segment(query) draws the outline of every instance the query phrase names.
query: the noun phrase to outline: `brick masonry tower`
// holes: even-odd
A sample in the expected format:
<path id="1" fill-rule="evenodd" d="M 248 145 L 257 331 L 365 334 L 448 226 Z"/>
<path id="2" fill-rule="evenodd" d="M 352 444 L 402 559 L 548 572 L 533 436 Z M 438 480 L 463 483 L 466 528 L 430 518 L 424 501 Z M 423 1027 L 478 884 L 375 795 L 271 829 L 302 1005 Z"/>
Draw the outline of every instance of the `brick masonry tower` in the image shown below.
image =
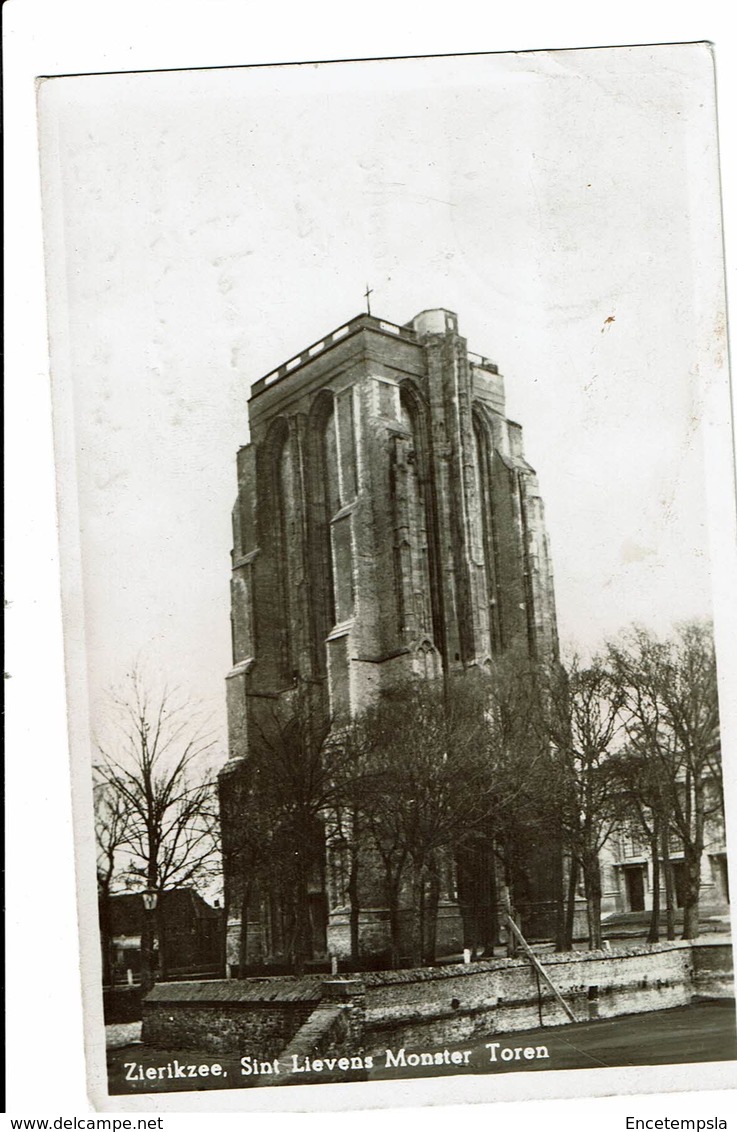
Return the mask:
<path id="1" fill-rule="evenodd" d="M 254 384 L 249 404 L 251 443 L 238 452 L 238 498 L 233 512 L 232 595 L 233 666 L 227 678 L 229 761 L 221 775 L 224 839 L 237 793 L 238 769 L 248 757 L 249 739 L 265 700 L 288 696 L 301 681 L 319 690 L 325 710 L 338 725 L 412 674 L 434 677 L 486 664 L 511 648 L 523 649 L 534 659 L 553 660 L 558 652 L 551 565 L 536 475 L 523 456 L 521 427 L 505 417 L 504 382 L 494 362 L 469 352 L 454 313 L 441 309 L 424 311 L 403 327 L 363 313 L 329 334 Z M 315 877 L 314 916 L 325 921 L 324 947 L 340 952 L 341 896 Z M 226 872 L 226 892 L 230 886 L 230 954 L 241 914 L 233 882 Z M 256 954 L 267 958 L 272 951 L 257 915 L 249 933 Z"/>

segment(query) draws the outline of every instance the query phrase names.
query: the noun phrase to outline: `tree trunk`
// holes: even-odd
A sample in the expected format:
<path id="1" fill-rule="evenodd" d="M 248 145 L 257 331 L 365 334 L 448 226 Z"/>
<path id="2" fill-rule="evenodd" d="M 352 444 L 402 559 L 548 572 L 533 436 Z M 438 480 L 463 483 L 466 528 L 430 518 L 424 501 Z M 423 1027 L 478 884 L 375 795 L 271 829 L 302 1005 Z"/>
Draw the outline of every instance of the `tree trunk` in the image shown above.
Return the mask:
<path id="1" fill-rule="evenodd" d="M 495 947 L 499 942 L 498 902 L 496 856 L 491 834 L 487 832 L 470 844 L 456 851 L 456 869 L 459 899 L 464 928 L 463 945 L 470 950 L 474 961 L 480 955 L 493 956 Z"/>
<path id="2" fill-rule="evenodd" d="M 456 848 L 454 857 L 457 883 L 458 899 L 463 928 L 463 946 L 471 951 L 472 957 L 476 959 L 477 951 L 481 944 L 482 934 L 481 920 L 483 911 L 482 874 L 481 863 L 483 850 L 475 843 Z"/>
<path id="3" fill-rule="evenodd" d="M 307 879 L 303 870 L 300 866 L 294 894 L 293 954 L 293 966 L 295 974 L 300 975 L 304 974 L 307 960 L 311 957 L 309 913 L 309 908 L 307 888 Z"/>
<path id="4" fill-rule="evenodd" d="M 570 949 L 566 946 L 567 941 L 566 890 L 566 883 L 564 861 L 560 838 L 555 844 L 556 862 L 556 886 L 555 929 L 555 952 L 560 952 Z"/>
<path id="5" fill-rule="evenodd" d="M 154 958 L 156 963 L 157 973 L 156 978 L 160 981 L 166 981 L 166 966 L 168 958 L 166 951 L 166 936 L 165 923 L 166 919 L 164 905 L 167 893 L 161 892 L 155 909 L 154 918 L 158 947 L 154 952 Z"/>
<path id="6" fill-rule="evenodd" d="M 440 893 L 440 880 L 437 867 L 437 862 L 433 860 L 430 872 L 428 885 L 427 898 L 424 905 L 423 958 L 425 965 L 431 965 L 435 962 L 437 943 L 438 914 Z"/>
<path id="7" fill-rule="evenodd" d="M 424 887 L 424 869 L 421 863 L 413 861 L 411 889 L 410 930 L 410 962 L 412 967 L 418 967 L 422 965 L 423 938 L 423 909 Z"/>
<path id="8" fill-rule="evenodd" d="M 593 951 L 602 948 L 601 920 L 601 902 L 602 894 L 600 868 L 597 854 L 589 854 L 584 858 L 583 869 L 587 908 L 587 921 L 589 941 L 589 946 Z"/>
<path id="9" fill-rule="evenodd" d="M 384 878 L 386 898 L 388 910 L 390 935 L 390 969 L 399 969 L 401 961 L 401 927 L 399 903 L 399 897 L 401 884 L 402 869 L 400 865 L 394 872 L 387 859 L 384 859 L 384 867 L 385 873 Z"/>
<path id="10" fill-rule="evenodd" d="M 683 939 L 695 939 L 699 934 L 699 904 L 701 877 L 701 852 L 698 846 L 684 846 L 684 914 Z"/>
<path id="11" fill-rule="evenodd" d="M 245 977 L 248 964 L 248 910 L 251 894 L 251 884 L 246 881 L 242 886 L 239 932 L 238 943 L 238 974 L 239 978 Z"/>
<path id="12" fill-rule="evenodd" d="M 649 929 L 647 939 L 647 943 L 657 943 L 659 939 L 660 911 L 660 873 L 661 875 L 659 848 L 659 838 L 657 826 L 654 826 L 653 832 L 650 842 L 652 861 L 652 906 Z"/>
<path id="13" fill-rule="evenodd" d="M 228 930 L 229 910 L 230 906 L 228 896 L 228 889 L 226 888 L 223 893 L 222 910 L 222 917 L 220 926 L 218 946 L 219 964 L 222 978 L 230 978 L 231 974 L 228 963 Z"/>
<path id="14" fill-rule="evenodd" d="M 695 939 L 699 934 L 700 927 L 699 918 L 699 907 L 701 880 L 701 863 L 704 845 L 704 788 L 702 775 L 696 772 L 693 777 L 693 836 L 689 843 L 684 843 L 684 869 L 685 873 L 684 896 L 684 922 L 683 939 Z"/>
<path id="15" fill-rule="evenodd" d="M 350 945 L 351 963 L 356 968 L 360 963 L 360 909 L 358 880 L 359 868 L 358 853 L 354 849 L 351 854 L 351 861 L 348 882 L 348 893 L 350 909 L 349 917 Z"/>
<path id="16" fill-rule="evenodd" d="M 111 958 L 110 892 L 108 888 L 100 890 L 98 901 L 102 967 L 102 977 L 103 985 L 113 985 L 113 966 Z"/>
<path id="17" fill-rule="evenodd" d="M 502 911 L 502 921 L 504 929 L 506 946 L 506 953 L 508 958 L 514 958 L 518 949 L 518 941 L 516 935 L 509 926 L 508 920 L 513 920 L 519 927 L 519 918 L 515 911 L 510 884 L 507 882 L 501 886 L 500 897 L 500 903 Z"/>
<path id="18" fill-rule="evenodd" d="M 573 856 L 570 861 L 567 890 L 564 946 L 564 950 L 573 950 L 573 942 L 575 926 L 576 901 L 579 873 L 579 861 Z"/>
<path id="19" fill-rule="evenodd" d="M 671 860 L 670 858 L 669 831 L 668 823 L 666 822 L 661 832 L 662 856 L 662 865 L 665 883 L 666 907 L 666 932 L 667 938 L 670 942 L 675 939 L 675 915 L 674 884 Z"/>
<path id="20" fill-rule="evenodd" d="M 494 955 L 494 950 L 499 941 L 498 883 L 496 854 L 493 845 L 490 843 L 488 885 L 488 893 L 484 919 L 482 940 L 485 954 Z"/>

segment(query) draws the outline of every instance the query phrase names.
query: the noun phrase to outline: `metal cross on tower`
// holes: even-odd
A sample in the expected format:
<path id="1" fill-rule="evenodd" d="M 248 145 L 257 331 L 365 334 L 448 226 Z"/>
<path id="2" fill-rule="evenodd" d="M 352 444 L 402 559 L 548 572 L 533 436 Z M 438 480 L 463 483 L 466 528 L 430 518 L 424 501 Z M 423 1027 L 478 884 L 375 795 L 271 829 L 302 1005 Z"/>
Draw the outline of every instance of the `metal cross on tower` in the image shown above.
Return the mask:
<path id="1" fill-rule="evenodd" d="M 370 296 L 373 292 L 373 288 L 372 290 L 367 283 L 365 295 L 367 306 L 367 313 L 371 316 L 370 300 Z"/>

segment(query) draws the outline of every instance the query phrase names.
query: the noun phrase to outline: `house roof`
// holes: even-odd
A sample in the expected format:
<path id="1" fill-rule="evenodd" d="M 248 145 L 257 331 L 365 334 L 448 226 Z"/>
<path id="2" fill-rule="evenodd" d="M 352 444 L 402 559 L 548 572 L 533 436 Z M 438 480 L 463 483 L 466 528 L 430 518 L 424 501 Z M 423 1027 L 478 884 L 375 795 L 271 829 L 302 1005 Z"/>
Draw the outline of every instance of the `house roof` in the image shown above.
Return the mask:
<path id="1" fill-rule="evenodd" d="M 131 935 L 140 934 L 142 917 L 144 909 L 142 892 L 118 893 L 110 896 L 110 914 L 112 930 L 119 935 Z M 187 914 L 196 919 L 218 919 L 222 911 L 211 906 L 193 888 L 168 889 L 161 893 L 162 907 L 168 915 L 178 916 Z"/>

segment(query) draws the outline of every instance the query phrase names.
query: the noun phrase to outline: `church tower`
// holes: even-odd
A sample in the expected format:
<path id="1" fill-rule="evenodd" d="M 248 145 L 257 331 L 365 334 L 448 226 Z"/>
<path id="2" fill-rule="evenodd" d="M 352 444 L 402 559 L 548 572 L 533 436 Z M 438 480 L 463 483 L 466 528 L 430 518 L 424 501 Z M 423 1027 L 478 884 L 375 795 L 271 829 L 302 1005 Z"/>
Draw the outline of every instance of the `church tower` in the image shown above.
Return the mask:
<path id="1" fill-rule="evenodd" d="M 401 326 L 362 313 L 254 383 L 249 403 L 250 443 L 238 452 L 238 495 L 233 514 L 232 595 L 233 666 L 227 678 L 229 761 L 220 778 L 225 845 L 238 795 L 238 775 L 265 703 L 290 695 L 300 683 L 312 688 L 336 727 L 412 674 L 431 678 L 489 664 L 509 649 L 523 649 L 532 659 L 555 660 L 558 648 L 551 567 L 537 478 L 523 455 L 521 427 L 506 418 L 503 380 L 494 362 L 468 351 L 454 312 L 427 310 Z M 314 918 L 325 923 L 325 948 L 336 912 L 323 879 L 315 875 Z M 241 911 L 226 865 L 232 936 Z M 255 948 L 262 929 L 254 922 L 251 940 Z M 262 938 L 260 955 L 274 950 Z"/>

